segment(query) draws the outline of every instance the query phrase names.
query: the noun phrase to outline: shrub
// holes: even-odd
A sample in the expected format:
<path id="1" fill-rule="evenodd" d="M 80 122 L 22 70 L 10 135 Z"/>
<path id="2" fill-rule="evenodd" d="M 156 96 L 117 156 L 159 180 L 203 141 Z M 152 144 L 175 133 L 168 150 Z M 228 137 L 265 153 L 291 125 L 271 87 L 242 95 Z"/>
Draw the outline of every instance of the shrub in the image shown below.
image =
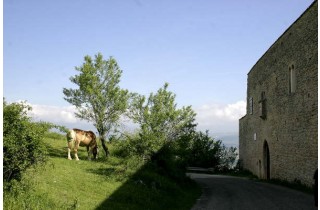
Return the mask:
<path id="1" fill-rule="evenodd" d="M 186 166 L 192 166 L 209 168 L 213 168 L 215 172 L 228 172 L 235 167 L 237 155 L 236 148 L 234 147 L 226 147 L 221 140 L 216 140 L 209 136 L 208 132 L 193 132 L 190 128 L 190 131 L 185 133 L 184 134 L 162 144 L 162 147 L 156 150 L 152 149 L 152 144 L 157 138 L 150 135 L 147 141 L 144 138 L 145 136 L 137 134 L 127 135 L 127 139 L 125 139 L 114 141 L 114 146 L 113 155 L 124 158 L 129 158 L 135 156 L 142 158 L 150 163 L 155 167 L 157 172 L 175 178 L 180 176 L 185 172 Z"/>
<path id="2" fill-rule="evenodd" d="M 200 132 L 196 132 L 191 139 L 190 146 L 188 150 L 189 156 L 186 161 L 187 161 L 188 165 L 193 166 L 211 168 L 218 172 L 224 172 L 229 170 L 235 166 L 236 156 L 237 158 L 236 148 L 232 147 L 229 148 L 224 145 L 221 140 L 215 140 L 209 135 L 207 130 L 206 133 Z"/>
<path id="3" fill-rule="evenodd" d="M 40 163 L 44 162 L 46 159 L 46 149 L 44 143 L 41 141 L 45 133 L 51 126 L 51 124 L 42 122 L 38 123 L 32 122 L 30 118 L 27 115 L 27 111 L 32 109 L 31 107 L 23 103 L 17 103 L 7 104 L 4 100 L 3 107 L 3 175 L 4 183 L 7 183 L 14 179 L 20 180 L 21 176 L 21 173 L 31 166 Z"/>
<path id="4" fill-rule="evenodd" d="M 237 151 L 237 148 L 233 147 L 227 147 L 224 145 L 221 146 L 220 159 L 218 169 L 221 172 L 226 172 L 237 167 L 237 162 L 236 160 L 238 155 L 236 151 Z"/>
<path id="5" fill-rule="evenodd" d="M 150 165 L 153 166 L 155 171 L 162 175 L 169 177 L 174 180 L 177 181 L 183 181 L 185 177 L 185 172 L 186 168 L 184 163 L 185 163 L 177 154 L 172 144 L 169 143 L 165 145 L 159 150 L 151 155 Z"/>

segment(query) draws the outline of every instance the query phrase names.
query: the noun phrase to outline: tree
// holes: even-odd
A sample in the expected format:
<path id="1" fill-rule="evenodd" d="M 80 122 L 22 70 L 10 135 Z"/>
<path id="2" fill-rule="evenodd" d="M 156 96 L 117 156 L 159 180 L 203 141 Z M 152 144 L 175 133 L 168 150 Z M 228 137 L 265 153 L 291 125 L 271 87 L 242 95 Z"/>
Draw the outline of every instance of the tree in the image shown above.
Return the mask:
<path id="1" fill-rule="evenodd" d="M 193 166 L 208 167 L 212 167 L 216 165 L 218 165 L 218 157 L 220 146 L 220 142 L 218 141 L 219 142 L 214 141 L 214 139 L 210 137 L 208 131 L 204 133 L 200 131 L 200 132 L 195 133 L 192 139 L 191 145 L 191 149 L 189 153 L 189 164 Z"/>
<path id="2" fill-rule="evenodd" d="M 139 133 L 140 137 L 139 141 L 140 152 L 148 156 L 159 151 L 164 145 L 176 140 L 181 136 L 189 132 L 193 131 L 196 124 L 194 124 L 196 114 L 191 108 L 191 106 L 185 107 L 178 109 L 175 100 L 175 94 L 167 90 L 169 85 L 166 82 L 163 87 L 158 90 L 156 94 L 151 93 L 146 101 L 146 96 L 137 95 L 131 104 L 130 118 L 136 123 L 140 124 L 140 131 Z"/>
<path id="3" fill-rule="evenodd" d="M 231 169 L 235 166 L 235 162 L 237 155 L 236 148 L 232 147 L 227 147 L 223 144 L 221 140 L 216 140 L 209 136 L 209 132 L 207 131 L 204 133 L 200 131 L 195 133 L 194 133 L 191 139 L 190 146 L 188 150 L 189 156 L 188 154 L 187 159 L 188 165 L 202 167 L 210 167 L 217 171 L 223 172 L 227 171 Z"/>
<path id="4" fill-rule="evenodd" d="M 93 123 L 99 134 L 104 151 L 108 156 L 108 149 L 105 142 L 109 133 L 119 125 L 120 116 L 125 112 L 128 107 L 128 103 L 129 95 L 128 90 L 121 89 L 119 85 L 120 79 L 122 72 L 114 58 L 110 57 L 108 60 L 104 60 L 102 54 L 98 53 L 93 60 L 90 56 L 85 56 L 83 65 L 74 68 L 81 73 L 70 78 L 70 81 L 79 87 L 76 89 L 66 88 L 62 89 L 65 96 L 64 99 L 76 107 L 77 111 L 75 114 L 77 118 L 83 119 Z"/>

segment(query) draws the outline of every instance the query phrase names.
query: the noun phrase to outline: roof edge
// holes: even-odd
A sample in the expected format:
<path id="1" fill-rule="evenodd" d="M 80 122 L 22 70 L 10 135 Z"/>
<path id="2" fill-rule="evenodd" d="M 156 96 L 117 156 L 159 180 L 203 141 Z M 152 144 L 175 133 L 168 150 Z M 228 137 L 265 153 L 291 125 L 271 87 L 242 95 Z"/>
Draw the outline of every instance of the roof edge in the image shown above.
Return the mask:
<path id="1" fill-rule="evenodd" d="M 314 0 L 313 2 L 301 15 L 288 27 L 276 40 L 265 52 L 252 67 L 248 73 L 246 74 L 249 75 L 250 73 L 259 62 L 270 50 L 285 34 L 289 31 L 296 22 L 302 18 L 302 16 L 310 10 L 312 6 L 318 2 L 318 0 Z"/>

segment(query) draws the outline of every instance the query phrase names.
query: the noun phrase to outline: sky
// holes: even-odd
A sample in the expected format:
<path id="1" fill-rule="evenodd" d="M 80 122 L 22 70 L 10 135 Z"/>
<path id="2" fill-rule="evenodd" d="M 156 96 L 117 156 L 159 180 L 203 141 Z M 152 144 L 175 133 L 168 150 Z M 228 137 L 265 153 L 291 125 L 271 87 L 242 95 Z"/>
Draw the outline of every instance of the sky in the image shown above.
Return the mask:
<path id="1" fill-rule="evenodd" d="M 197 1 L 185 0 L 166 0 L 158 1 L 136 0 L 94 0 L 54 0 L 3 0 L 3 95 L 8 102 L 25 100 L 34 108 L 31 114 L 34 119 L 50 121 L 58 124 L 85 129 L 91 126 L 73 116 L 75 109 L 63 99 L 63 88 L 74 87 L 69 78 L 77 73 L 74 67 L 82 65 L 84 56 L 93 56 L 100 52 L 106 60 L 111 56 L 115 58 L 123 71 L 120 86 L 130 91 L 148 96 L 152 92 L 156 92 L 165 82 L 169 82 L 169 90 L 175 93 L 178 107 L 191 105 L 197 115 L 196 119 L 200 130 L 209 130 L 212 135 L 221 136 L 234 135 L 230 144 L 236 144 L 238 132 L 238 121 L 246 112 L 246 96 L 247 74 L 253 66 L 276 40 L 311 4 L 313 0 L 280 0 L 258 1 L 249 0 L 235 1 L 201 0 Z"/>

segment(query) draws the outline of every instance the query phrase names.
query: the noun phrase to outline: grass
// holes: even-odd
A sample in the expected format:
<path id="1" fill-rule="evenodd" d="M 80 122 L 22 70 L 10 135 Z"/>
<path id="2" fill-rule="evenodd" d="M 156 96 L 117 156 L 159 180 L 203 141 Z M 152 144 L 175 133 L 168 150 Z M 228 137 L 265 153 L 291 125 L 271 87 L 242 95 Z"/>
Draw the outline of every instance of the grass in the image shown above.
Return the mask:
<path id="1" fill-rule="evenodd" d="M 272 179 L 268 180 L 261 180 L 261 181 L 282 186 L 296 190 L 306 193 L 311 194 L 315 193 L 313 188 L 303 184 L 300 181 L 296 180 L 292 182 L 290 182 L 286 180 L 275 179 Z"/>
<path id="2" fill-rule="evenodd" d="M 86 160 L 87 154 L 84 147 L 78 151 L 80 160 L 81 161 L 67 160 L 66 141 L 62 135 L 49 134 L 44 140 L 48 146 L 49 160 L 44 166 L 38 166 L 37 168 L 28 170 L 24 175 L 22 181 L 15 183 L 12 191 L 8 192 L 4 192 L 4 209 L 114 209 L 190 209 L 201 193 L 201 189 L 193 182 L 187 178 L 183 178 L 178 181 L 159 174 L 155 172 L 152 167 L 136 158 L 132 158 L 128 160 L 117 158 L 112 156 L 107 159 L 101 158 L 97 161 L 90 161 Z M 111 152 L 113 145 L 109 145 Z"/>

